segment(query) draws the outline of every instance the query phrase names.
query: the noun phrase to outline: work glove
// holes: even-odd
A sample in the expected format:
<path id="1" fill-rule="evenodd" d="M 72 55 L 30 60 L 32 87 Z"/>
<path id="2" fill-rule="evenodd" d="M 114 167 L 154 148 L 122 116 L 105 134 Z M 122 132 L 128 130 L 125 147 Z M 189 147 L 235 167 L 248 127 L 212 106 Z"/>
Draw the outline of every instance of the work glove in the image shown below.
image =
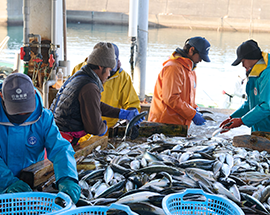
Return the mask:
<path id="1" fill-rule="evenodd" d="M 133 109 L 126 110 L 124 109 L 120 109 L 119 115 L 119 119 L 127 119 L 129 121 L 134 117 L 139 114 L 138 110 L 135 108 Z M 139 121 L 134 124 L 137 125 L 145 119 L 145 117 L 141 118 L 143 119 L 137 120 Z"/>
<path id="2" fill-rule="evenodd" d="M 80 197 L 81 191 L 81 189 L 77 182 L 74 180 L 68 177 L 66 177 L 59 180 L 58 190 L 67 194 L 70 196 L 74 204 L 76 204 L 78 201 Z"/>
<path id="3" fill-rule="evenodd" d="M 9 186 L 6 190 L 6 193 L 11 193 L 26 192 L 32 192 L 32 190 L 30 186 L 28 184 L 21 180 L 19 180 Z"/>
<path id="4" fill-rule="evenodd" d="M 202 116 L 202 114 L 198 112 L 196 112 L 196 113 L 192 120 L 193 120 L 193 122 L 197 125 L 204 125 L 206 121 Z"/>
<path id="5" fill-rule="evenodd" d="M 229 123 L 232 118 L 230 115 L 229 118 L 228 118 L 222 122 L 222 123 L 218 126 L 222 128 L 223 126 Z"/>
<path id="6" fill-rule="evenodd" d="M 240 127 L 242 125 L 244 125 L 244 123 L 243 123 L 241 118 L 233 118 L 229 121 L 230 125 L 228 126 L 229 125 L 225 126 L 229 129 Z"/>

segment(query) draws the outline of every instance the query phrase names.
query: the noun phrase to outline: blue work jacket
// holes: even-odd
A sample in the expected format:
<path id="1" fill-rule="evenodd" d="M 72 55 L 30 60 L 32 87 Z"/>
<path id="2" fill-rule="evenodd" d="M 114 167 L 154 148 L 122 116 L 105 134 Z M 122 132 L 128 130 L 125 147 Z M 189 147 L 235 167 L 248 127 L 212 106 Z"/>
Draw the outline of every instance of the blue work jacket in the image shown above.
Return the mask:
<path id="1" fill-rule="evenodd" d="M 25 122 L 19 125 L 13 124 L 10 122 L 5 113 L 2 104 L 2 99 L 0 96 L 0 174 L 0 193 L 5 191 L 5 189 L 13 183 L 17 181 L 21 170 L 44 159 L 44 148 L 46 148 L 48 159 L 53 162 L 54 170 L 56 181 L 64 177 L 70 177 L 78 181 L 78 176 L 76 168 L 76 162 L 74 156 L 74 151 L 70 143 L 62 137 L 54 121 L 54 117 L 50 110 L 44 108 L 40 94 L 36 91 L 36 109 L 28 118 Z M 0 88 L 2 88 L 1 84 Z"/>
<path id="2" fill-rule="evenodd" d="M 270 132 L 270 75 L 269 54 L 264 52 L 262 52 L 263 60 L 261 60 L 256 64 L 255 64 L 250 73 L 248 77 L 248 81 L 246 87 L 247 99 L 242 106 L 231 115 L 232 118 L 237 118 L 241 117 L 244 124 L 247 126 L 252 128 L 252 131 L 263 131 Z"/>

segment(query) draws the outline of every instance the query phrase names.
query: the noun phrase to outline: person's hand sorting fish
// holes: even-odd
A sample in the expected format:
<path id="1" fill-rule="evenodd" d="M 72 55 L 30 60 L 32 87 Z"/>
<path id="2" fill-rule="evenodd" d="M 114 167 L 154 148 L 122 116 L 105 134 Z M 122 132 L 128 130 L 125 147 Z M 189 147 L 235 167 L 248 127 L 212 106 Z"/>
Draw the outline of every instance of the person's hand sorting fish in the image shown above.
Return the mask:
<path id="1" fill-rule="evenodd" d="M 168 60 L 163 63 L 163 67 L 157 78 L 155 86 L 148 119 L 151 123 L 152 122 L 181 125 L 185 125 L 189 128 L 192 122 L 197 126 L 203 125 L 206 121 L 198 110 L 198 106 L 195 102 L 197 86 L 197 76 L 195 70 L 197 64 L 203 61 L 210 62 L 209 56 L 210 44 L 204 37 L 192 37 L 185 41 L 183 48 L 176 48 Z"/>
<path id="2" fill-rule="evenodd" d="M 230 117 L 222 122 L 219 127 L 222 128 L 221 132 L 220 132 L 221 134 L 226 132 L 233 128 L 236 128 L 241 126 L 242 125 L 243 125 L 242 119 L 240 118 L 232 118 L 230 115 Z"/>
<path id="3" fill-rule="evenodd" d="M 196 110 L 196 113 L 192 120 L 196 125 L 204 125 L 206 121 L 203 117 L 203 115 L 204 114 L 200 113 L 200 109 L 198 107 L 194 110 Z"/>
<path id="4" fill-rule="evenodd" d="M 56 124 L 61 132 L 72 136 L 71 142 L 73 145 L 78 143 L 79 139 L 90 134 L 101 136 L 106 135 L 108 128 L 107 121 L 102 119 L 102 117 L 108 117 L 118 119 L 126 119 L 129 121 L 135 116 L 139 114 L 138 110 L 134 106 L 134 109 L 127 108 L 127 110 L 109 105 L 105 103 L 101 102 L 101 94 L 104 90 L 103 85 L 107 80 L 110 75 L 110 72 L 116 65 L 114 44 L 106 42 L 99 42 L 94 47 L 87 60 L 87 64 L 85 65 L 65 82 L 59 91 L 50 108 L 52 110 Z"/>
<path id="5" fill-rule="evenodd" d="M 125 119 L 129 121 L 139 114 L 138 110 L 136 108 L 132 109 L 131 108 L 127 110 L 123 109 L 120 109 L 119 115 L 119 119 Z M 141 118 L 134 124 L 136 125 L 140 124 L 144 119 L 145 121 L 145 117 Z"/>

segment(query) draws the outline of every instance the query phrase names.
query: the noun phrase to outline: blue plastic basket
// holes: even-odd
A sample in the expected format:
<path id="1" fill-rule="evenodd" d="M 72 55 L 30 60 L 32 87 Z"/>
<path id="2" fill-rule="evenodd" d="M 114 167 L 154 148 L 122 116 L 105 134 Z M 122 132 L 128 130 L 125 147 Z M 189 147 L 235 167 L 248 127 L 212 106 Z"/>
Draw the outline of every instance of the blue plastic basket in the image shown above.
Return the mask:
<path id="1" fill-rule="evenodd" d="M 106 215 L 108 210 L 112 209 L 116 209 L 124 211 L 128 214 L 126 215 L 139 215 L 131 210 L 128 206 L 116 203 L 114 203 L 109 206 L 86 206 L 80 207 L 63 212 L 59 213 L 59 215 L 86 215 L 84 214 L 91 215 Z"/>
<path id="2" fill-rule="evenodd" d="M 29 214 L 34 215 L 43 214 L 50 215 L 59 214 L 59 212 L 65 211 L 71 209 L 74 205 L 71 199 L 67 194 L 60 192 L 57 194 L 48 193 L 44 192 L 23 192 L 19 193 L 4 194 L 0 195 L 0 215 L 7 215 L 22 214 L 26 215 Z M 55 199 L 58 197 L 63 200 L 65 203 L 63 207 L 55 203 Z"/>
<path id="3" fill-rule="evenodd" d="M 187 189 L 181 193 L 171 194 L 164 197 L 162 202 L 162 206 L 164 211 L 166 215 L 192 214 L 193 215 L 204 215 L 208 214 L 215 215 L 244 215 L 244 213 L 239 206 L 230 200 L 222 196 L 218 195 L 213 195 L 204 193 L 202 189 Z M 182 198 L 188 194 L 200 194 L 205 197 L 205 201 L 187 201 Z"/>

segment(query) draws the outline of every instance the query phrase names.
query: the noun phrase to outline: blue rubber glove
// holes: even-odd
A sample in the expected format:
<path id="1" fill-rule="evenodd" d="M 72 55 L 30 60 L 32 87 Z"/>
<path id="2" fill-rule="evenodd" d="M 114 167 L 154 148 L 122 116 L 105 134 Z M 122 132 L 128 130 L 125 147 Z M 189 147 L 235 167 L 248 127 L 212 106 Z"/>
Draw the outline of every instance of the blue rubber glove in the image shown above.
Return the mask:
<path id="1" fill-rule="evenodd" d="M 79 185 L 72 179 L 68 177 L 66 177 L 59 180 L 58 190 L 61 192 L 63 192 L 69 195 L 74 203 L 75 204 L 77 203 L 80 197 L 81 191 L 81 189 Z"/>
<path id="2" fill-rule="evenodd" d="M 207 121 L 202 117 L 202 114 L 197 112 L 196 113 L 192 120 L 193 120 L 193 122 L 197 125 L 205 125 L 203 124 Z"/>
<path id="3" fill-rule="evenodd" d="M 134 117 L 139 114 L 138 110 L 135 108 L 133 109 L 124 110 L 126 109 L 120 109 L 119 115 L 119 119 L 127 119 L 129 121 Z M 143 117 L 143 118 L 139 120 L 139 121 L 134 124 L 137 125 L 145 119 L 145 117 Z"/>
<path id="4" fill-rule="evenodd" d="M 9 186 L 6 190 L 6 193 L 11 193 L 26 192 L 32 192 L 32 190 L 30 186 L 28 184 L 21 180 L 19 180 Z"/>
<path id="5" fill-rule="evenodd" d="M 108 129 L 107 123 L 106 120 L 103 120 L 104 124 L 105 122 L 106 127 L 105 132 L 97 136 L 104 136 L 106 133 Z"/>
<path id="6" fill-rule="evenodd" d="M 127 110 L 123 109 L 120 109 L 119 115 L 119 119 L 127 119 L 129 121 L 135 116 L 139 114 L 138 110 L 136 109 Z"/>

